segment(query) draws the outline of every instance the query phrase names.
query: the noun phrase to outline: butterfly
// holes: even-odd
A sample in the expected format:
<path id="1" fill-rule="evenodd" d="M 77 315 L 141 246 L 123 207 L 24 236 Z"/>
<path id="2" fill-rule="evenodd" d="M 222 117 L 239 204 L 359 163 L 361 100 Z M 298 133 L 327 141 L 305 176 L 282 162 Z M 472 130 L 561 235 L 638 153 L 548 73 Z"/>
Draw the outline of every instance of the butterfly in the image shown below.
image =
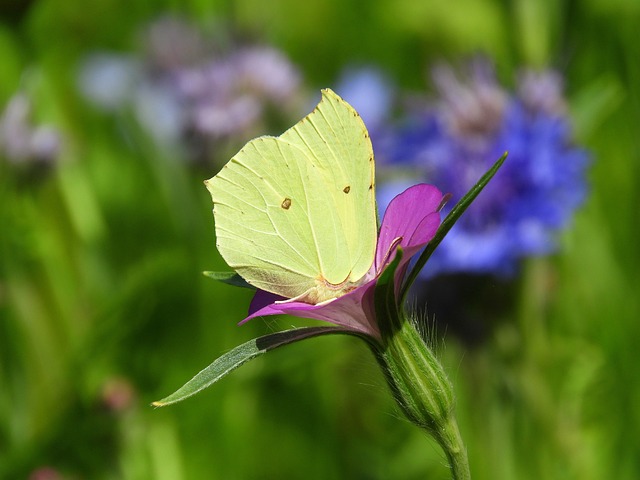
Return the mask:
<path id="1" fill-rule="evenodd" d="M 340 296 L 366 281 L 374 262 L 377 238 L 377 215 L 375 197 L 375 170 L 373 150 L 367 129 L 359 115 L 351 106 L 330 89 L 323 89 L 321 100 L 313 111 L 278 137 L 263 136 L 250 141 L 213 177 L 205 182 L 213 201 L 217 248 L 228 265 L 253 286 L 286 298 L 317 304 Z"/>

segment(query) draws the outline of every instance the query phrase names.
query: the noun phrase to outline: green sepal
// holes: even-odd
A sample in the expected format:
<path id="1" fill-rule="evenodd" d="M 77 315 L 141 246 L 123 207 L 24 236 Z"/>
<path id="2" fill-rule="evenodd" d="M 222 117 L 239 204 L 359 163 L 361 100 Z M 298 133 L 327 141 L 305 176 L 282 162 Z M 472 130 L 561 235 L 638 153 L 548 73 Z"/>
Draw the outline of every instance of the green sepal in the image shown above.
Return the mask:
<path id="1" fill-rule="evenodd" d="M 176 403 L 194 395 L 218 381 L 240 366 L 253 359 L 276 348 L 317 336 L 335 334 L 345 334 L 357 336 L 366 339 L 363 334 L 338 327 L 307 327 L 288 330 L 268 335 L 251 340 L 231 350 L 220 357 L 196 375 L 177 391 L 161 400 L 152 403 L 153 406 L 160 407 Z"/>
<path id="2" fill-rule="evenodd" d="M 437 246 L 438 246 L 459 218 L 475 199 L 497 172 L 507 158 L 508 153 L 506 151 L 468 192 L 460 199 L 440 225 L 434 237 L 427 245 L 414 266 L 408 275 L 401 292 L 400 299 L 405 299 L 409 289 L 428 260 Z"/>
<path id="3" fill-rule="evenodd" d="M 208 277 L 226 284 L 234 286 L 256 290 L 256 287 L 251 285 L 239 275 L 235 272 L 232 271 L 222 272 L 204 271 L 203 274 Z"/>
<path id="4" fill-rule="evenodd" d="M 443 449 L 449 461 L 453 478 L 457 480 L 468 480 L 470 476 L 466 451 L 459 432 L 454 412 L 454 399 L 453 388 L 443 368 L 410 319 L 404 318 L 402 309 L 399 313 L 400 327 L 385 339 L 383 348 L 370 343 L 371 349 L 381 368 L 387 382 L 399 407 L 410 421 L 433 436 Z"/>
<path id="5" fill-rule="evenodd" d="M 395 257 L 385 268 L 376 282 L 374 300 L 377 320 L 383 342 L 399 328 L 401 322 L 398 311 L 398 302 L 395 293 L 395 274 L 404 253 L 402 247 L 397 247 Z"/>

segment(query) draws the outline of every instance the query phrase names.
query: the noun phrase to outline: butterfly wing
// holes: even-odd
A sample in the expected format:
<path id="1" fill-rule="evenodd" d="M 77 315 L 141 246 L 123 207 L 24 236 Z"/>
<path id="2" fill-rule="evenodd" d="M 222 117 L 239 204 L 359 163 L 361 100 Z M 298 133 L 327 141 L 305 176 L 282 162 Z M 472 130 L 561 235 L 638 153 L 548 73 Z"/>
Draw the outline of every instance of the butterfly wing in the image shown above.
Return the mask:
<path id="1" fill-rule="evenodd" d="M 214 177 L 205 182 L 213 198 L 218 250 L 229 265 L 254 286 L 288 298 L 301 297 L 313 303 L 331 298 L 334 287 L 354 282 L 365 276 L 373 261 L 376 241 L 376 219 L 373 180 L 374 171 L 371 145 L 363 122 L 351 107 L 330 90 L 324 90 L 322 100 L 314 111 L 279 137 L 261 137 L 251 141 Z"/>
<path id="2" fill-rule="evenodd" d="M 369 135 L 362 119 L 352 107 L 330 89 L 324 89 L 322 100 L 316 109 L 303 120 L 283 134 L 280 138 L 300 147 L 308 153 L 312 163 L 321 175 L 331 197 L 340 219 L 346 242 L 337 247 L 348 248 L 352 279 L 359 279 L 367 273 L 371 265 L 371 258 L 375 253 L 377 234 L 374 155 Z"/>

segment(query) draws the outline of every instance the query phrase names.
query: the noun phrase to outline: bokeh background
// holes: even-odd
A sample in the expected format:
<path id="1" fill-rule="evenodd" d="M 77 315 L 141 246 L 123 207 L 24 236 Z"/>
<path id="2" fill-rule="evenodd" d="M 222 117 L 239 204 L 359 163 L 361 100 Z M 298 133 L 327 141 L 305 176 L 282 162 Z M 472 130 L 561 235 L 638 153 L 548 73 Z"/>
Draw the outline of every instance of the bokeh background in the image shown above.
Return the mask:
<path id="1" fill-rule="evenodd" d="M 278 134 L 312 108 L 324 86 L 346 93 L 360 68 L 376 73 L 354 90 L 372 89 L 358 104 L 379 113 L 371 138 L 380 145 L 378 182 L 381 193 L 407 166 L 392 159 L 405 125 L 417 109 L 448 108 L 427 72 L 444 62 L 457 68 L 480 55 L 495 66 L 495 83 L 505 92 L 516 92 L 521 69 L 552 69 L 563 78 L 562 96 L 549 111 L 571 127 L 559 140 L 584 159 L 562 191 L 580 191 L 579 199 L 553 228 L 554 247 L 519 254 L 501 267 L 428 274 L 416 288 L 413 305 L 431 329 L 431 338 L 456 388 L 458 417 L 475 479 L 635 479 L 640 477 L 640 349 L 640 250 L 640 134 L 640 44 L 637 40 L 640 6 L 636 0 L 515 1 L 307 0 L 239 1 L 3 0 L 0 4 L 0 282 L 0 478 L 40 480 L 75 479 L 448 479 L 445 457 L 435 444 L 401 417 L 370 354 L 361 342 L 346 337 L 322 338 L 293 345 L 252 362 L 208 390 L 176 406 L 154 410 L 149 404 L 173 391 L 220 354 L 255 336 L 310 322 L 292 318 L 257 320 L 238 328 L 252 294 L 203 278 L 201 271 L 226 269 L 216 250 L 210 200 L 202 184 L 246 141 L 259 134 Z M 539 158 L 525 140 L 523 151 L 532 153 L 529 165 L 560 166 L 567 159 L 554 150 Z M 415 180 L 430 180 L 425 170 Z"/>

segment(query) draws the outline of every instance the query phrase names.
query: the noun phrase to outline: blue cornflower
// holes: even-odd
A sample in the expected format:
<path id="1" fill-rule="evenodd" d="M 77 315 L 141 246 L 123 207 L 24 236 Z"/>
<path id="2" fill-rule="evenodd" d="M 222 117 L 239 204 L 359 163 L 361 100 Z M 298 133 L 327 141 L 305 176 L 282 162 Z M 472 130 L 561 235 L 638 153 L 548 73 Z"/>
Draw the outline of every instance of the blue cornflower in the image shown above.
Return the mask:
<path id="1" fill-rule="evenodd" d="M 434 69 L 434 81 L 440 95 L 438 102 L 411 114 L 402 126 L 388 132 L 377 153 L 380 173 L 392 179 L 380 185 L 378 199 L 382 208 L 400 190 L 417 178 L 435 184 L 445 192 L 452 192 L 454 202 L 463 195 L 505 150 L 510 156 L 501 171 L 451 231 L 430 260 L 427 274 L 454 272 L 507 274 L 514 272 L 520 258 L 551 253 L 557 248 L 556 234 L 570 223 L 573 213 L 586 197 L 585 169 L 589 159 L 586 152 L 573 144 L 571 127 L 562 95 L 562 81 L 557 73 L 547 71 L 539 73 L 525 72 L 519 76 L 516 93 L 510 93 L 498 84 L 490 64 L 484 61 L 472 63 L 467 81 L 460 81 L 450 67 L 441 66 Z"/>

